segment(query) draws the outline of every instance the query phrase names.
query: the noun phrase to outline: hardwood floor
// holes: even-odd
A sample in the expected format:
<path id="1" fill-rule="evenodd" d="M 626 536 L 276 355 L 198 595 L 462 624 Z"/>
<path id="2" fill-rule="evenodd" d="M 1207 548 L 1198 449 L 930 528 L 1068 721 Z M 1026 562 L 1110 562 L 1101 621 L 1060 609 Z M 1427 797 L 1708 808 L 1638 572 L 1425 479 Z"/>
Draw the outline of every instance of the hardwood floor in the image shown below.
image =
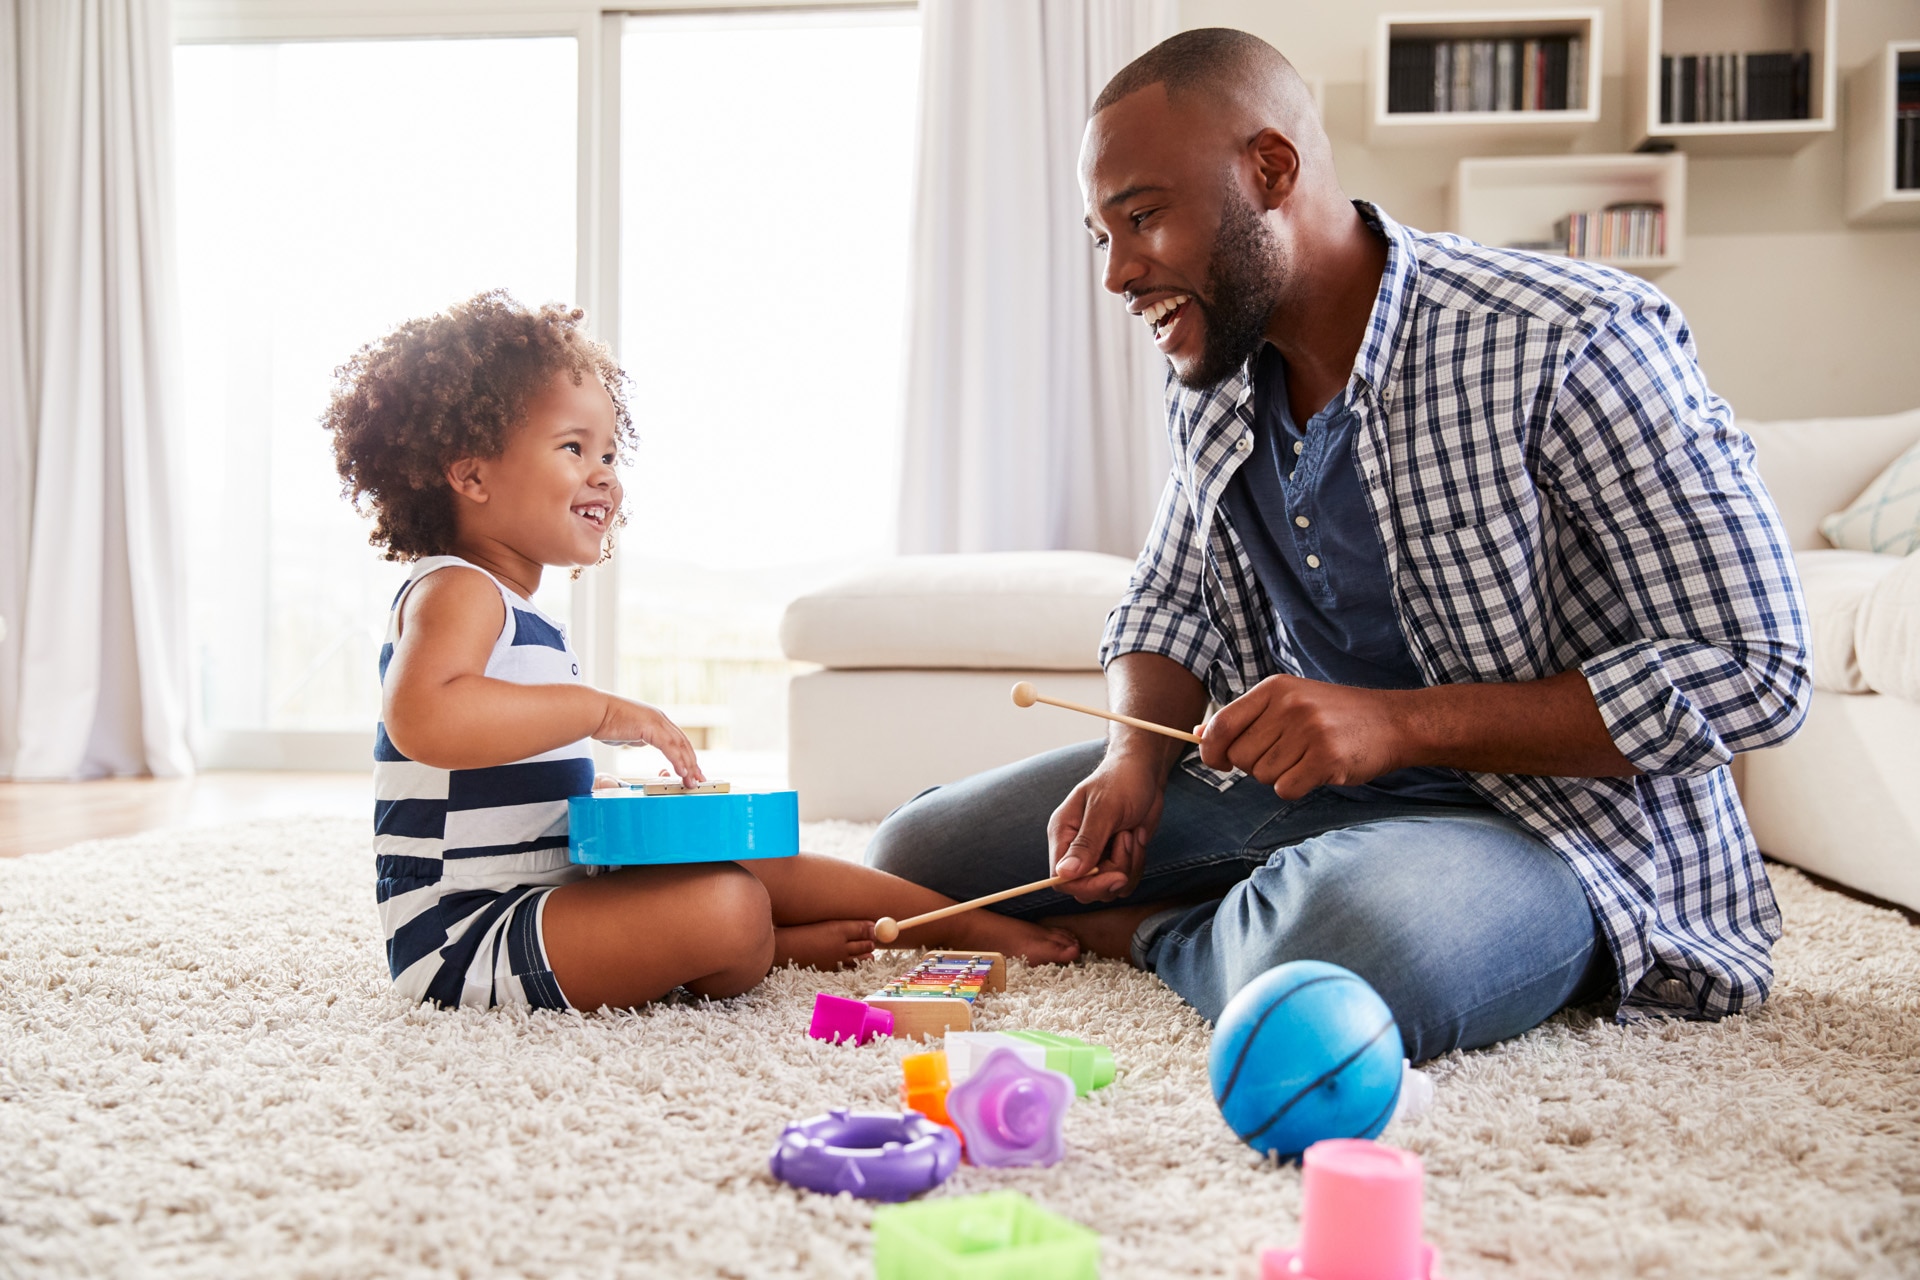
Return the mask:
<path id="1" fill-rule="evenodd" d="M 85 840 L 127 835 L 166 827 L 208 825 L 253 818 L 302 814 L 345 816 L 371 821 L 372 773 L 259 772 L 209 772 L 185 779 L 126 778 L 78 782 L 0 782 L 0 858 L 54 849 Z"/>

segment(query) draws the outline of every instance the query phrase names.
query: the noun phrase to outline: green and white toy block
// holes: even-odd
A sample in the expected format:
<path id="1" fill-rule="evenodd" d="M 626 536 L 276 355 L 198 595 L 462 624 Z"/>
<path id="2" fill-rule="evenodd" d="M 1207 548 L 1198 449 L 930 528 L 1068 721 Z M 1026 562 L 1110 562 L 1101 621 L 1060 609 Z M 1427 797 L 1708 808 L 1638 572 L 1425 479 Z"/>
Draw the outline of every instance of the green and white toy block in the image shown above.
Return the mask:
<path id="1" fill-rule="evenodd" d="M 998 1191 L 968 1196 L 935 1199 L 877 1209 L 873 1219 L 875 1280 L 1098 1280 L 1099 1237 L 1089 1229 L 1043 1209 L 1019 1192 Z"/>
<path id="2" fill-rule="evenodd" d="M 1074 1083 L 1077 1098 L 1110 1084 L 1116 1072 L 1110 1049 L 1071 1037 L 1047 1032 L 1023 1031 L 994 1032 L 950 1032 L 945 1041 L 951 1083 L 957 1084 L 969 1076 L 994 1049 L 1005 1048 L 1017 1053 L 1027 1064 L 1066 1074 Z"/>

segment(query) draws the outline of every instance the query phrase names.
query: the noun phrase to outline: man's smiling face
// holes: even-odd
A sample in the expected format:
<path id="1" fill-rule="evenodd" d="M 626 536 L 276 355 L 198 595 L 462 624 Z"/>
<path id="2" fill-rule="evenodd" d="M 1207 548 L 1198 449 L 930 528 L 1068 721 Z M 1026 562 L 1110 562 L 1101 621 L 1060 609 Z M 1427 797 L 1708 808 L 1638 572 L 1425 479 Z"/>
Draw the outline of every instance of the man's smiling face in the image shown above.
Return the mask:
<path id="1" fill-rule="evenodd" d="M 1097 248 L 1105 254 L 1104 284 L 1153 330 L 1154 341 L 1184 385 L 1197 388 L 1217 385 L 1257 349 L 1285 278 L 1285 257 L 1263 214 L 1240 188 L 1234 151 L 1197 97 L 1170 98 L 1163 84 L 1153 84 L 1114 103 L 1090 120 L 1081 152 L 1080 177 L 1087 204 L 1085 222 Z"/>

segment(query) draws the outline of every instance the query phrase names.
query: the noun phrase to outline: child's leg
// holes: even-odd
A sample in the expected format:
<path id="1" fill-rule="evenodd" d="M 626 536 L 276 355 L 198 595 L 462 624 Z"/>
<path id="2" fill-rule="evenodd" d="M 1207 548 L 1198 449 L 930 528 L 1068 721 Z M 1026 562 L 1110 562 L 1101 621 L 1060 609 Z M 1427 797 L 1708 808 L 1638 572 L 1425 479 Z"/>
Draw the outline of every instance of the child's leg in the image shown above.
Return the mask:
<path id="1" fill-rule="evenodd" d="M 890 874 L 835 858 L 803 853 L 793 858 L 753 860 L 742 864 L 766 885 L 776 932 L 775 962 L 827 967 L 865 955 L 873 949 L 868 923 L 882 916 L 903 919 L 953 904 L 953 899 Z M 903 947 L 947 947 L 999 951 L 1039 963 L 1064 963 L 1077 957 L 1079 944 L 1067 932 L 978 909 L 901 932 L 898 944 Z"/>
<path id="2" fill-rule="evenodd" d="M 758 983 L 772 965 L 774 936 L 768 895 L 758 880 L 730 862 L 671 866 L 632 867 L 564 885 L 552 892 L 542 918 L 542 933 L 550 966 L 563 994 L 576 1009 L 627 1008 L 655 1000 L 683 984 L 698 995 L 720 998 L 740 994 Z"/>

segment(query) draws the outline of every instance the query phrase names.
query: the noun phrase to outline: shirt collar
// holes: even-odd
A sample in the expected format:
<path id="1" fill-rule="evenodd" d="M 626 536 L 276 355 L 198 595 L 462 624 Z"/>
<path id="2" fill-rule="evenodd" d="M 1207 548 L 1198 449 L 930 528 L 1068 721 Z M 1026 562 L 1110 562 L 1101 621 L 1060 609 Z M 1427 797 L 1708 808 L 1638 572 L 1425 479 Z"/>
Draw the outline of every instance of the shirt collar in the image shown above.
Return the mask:
<path id="1" fill-rule="evenodd" d="M 1357 200 L 1353 204 L 1367 226 L 1386 241 L 1388 255 L 1365 334 L 1355 360 L 1354 376 L 1367 386 L 1378 402 L 1383 404 L 1400 346 L 1399 335 L 1416 282 L 1418 261 L 1411 233 L 1369 201 Z"/>

